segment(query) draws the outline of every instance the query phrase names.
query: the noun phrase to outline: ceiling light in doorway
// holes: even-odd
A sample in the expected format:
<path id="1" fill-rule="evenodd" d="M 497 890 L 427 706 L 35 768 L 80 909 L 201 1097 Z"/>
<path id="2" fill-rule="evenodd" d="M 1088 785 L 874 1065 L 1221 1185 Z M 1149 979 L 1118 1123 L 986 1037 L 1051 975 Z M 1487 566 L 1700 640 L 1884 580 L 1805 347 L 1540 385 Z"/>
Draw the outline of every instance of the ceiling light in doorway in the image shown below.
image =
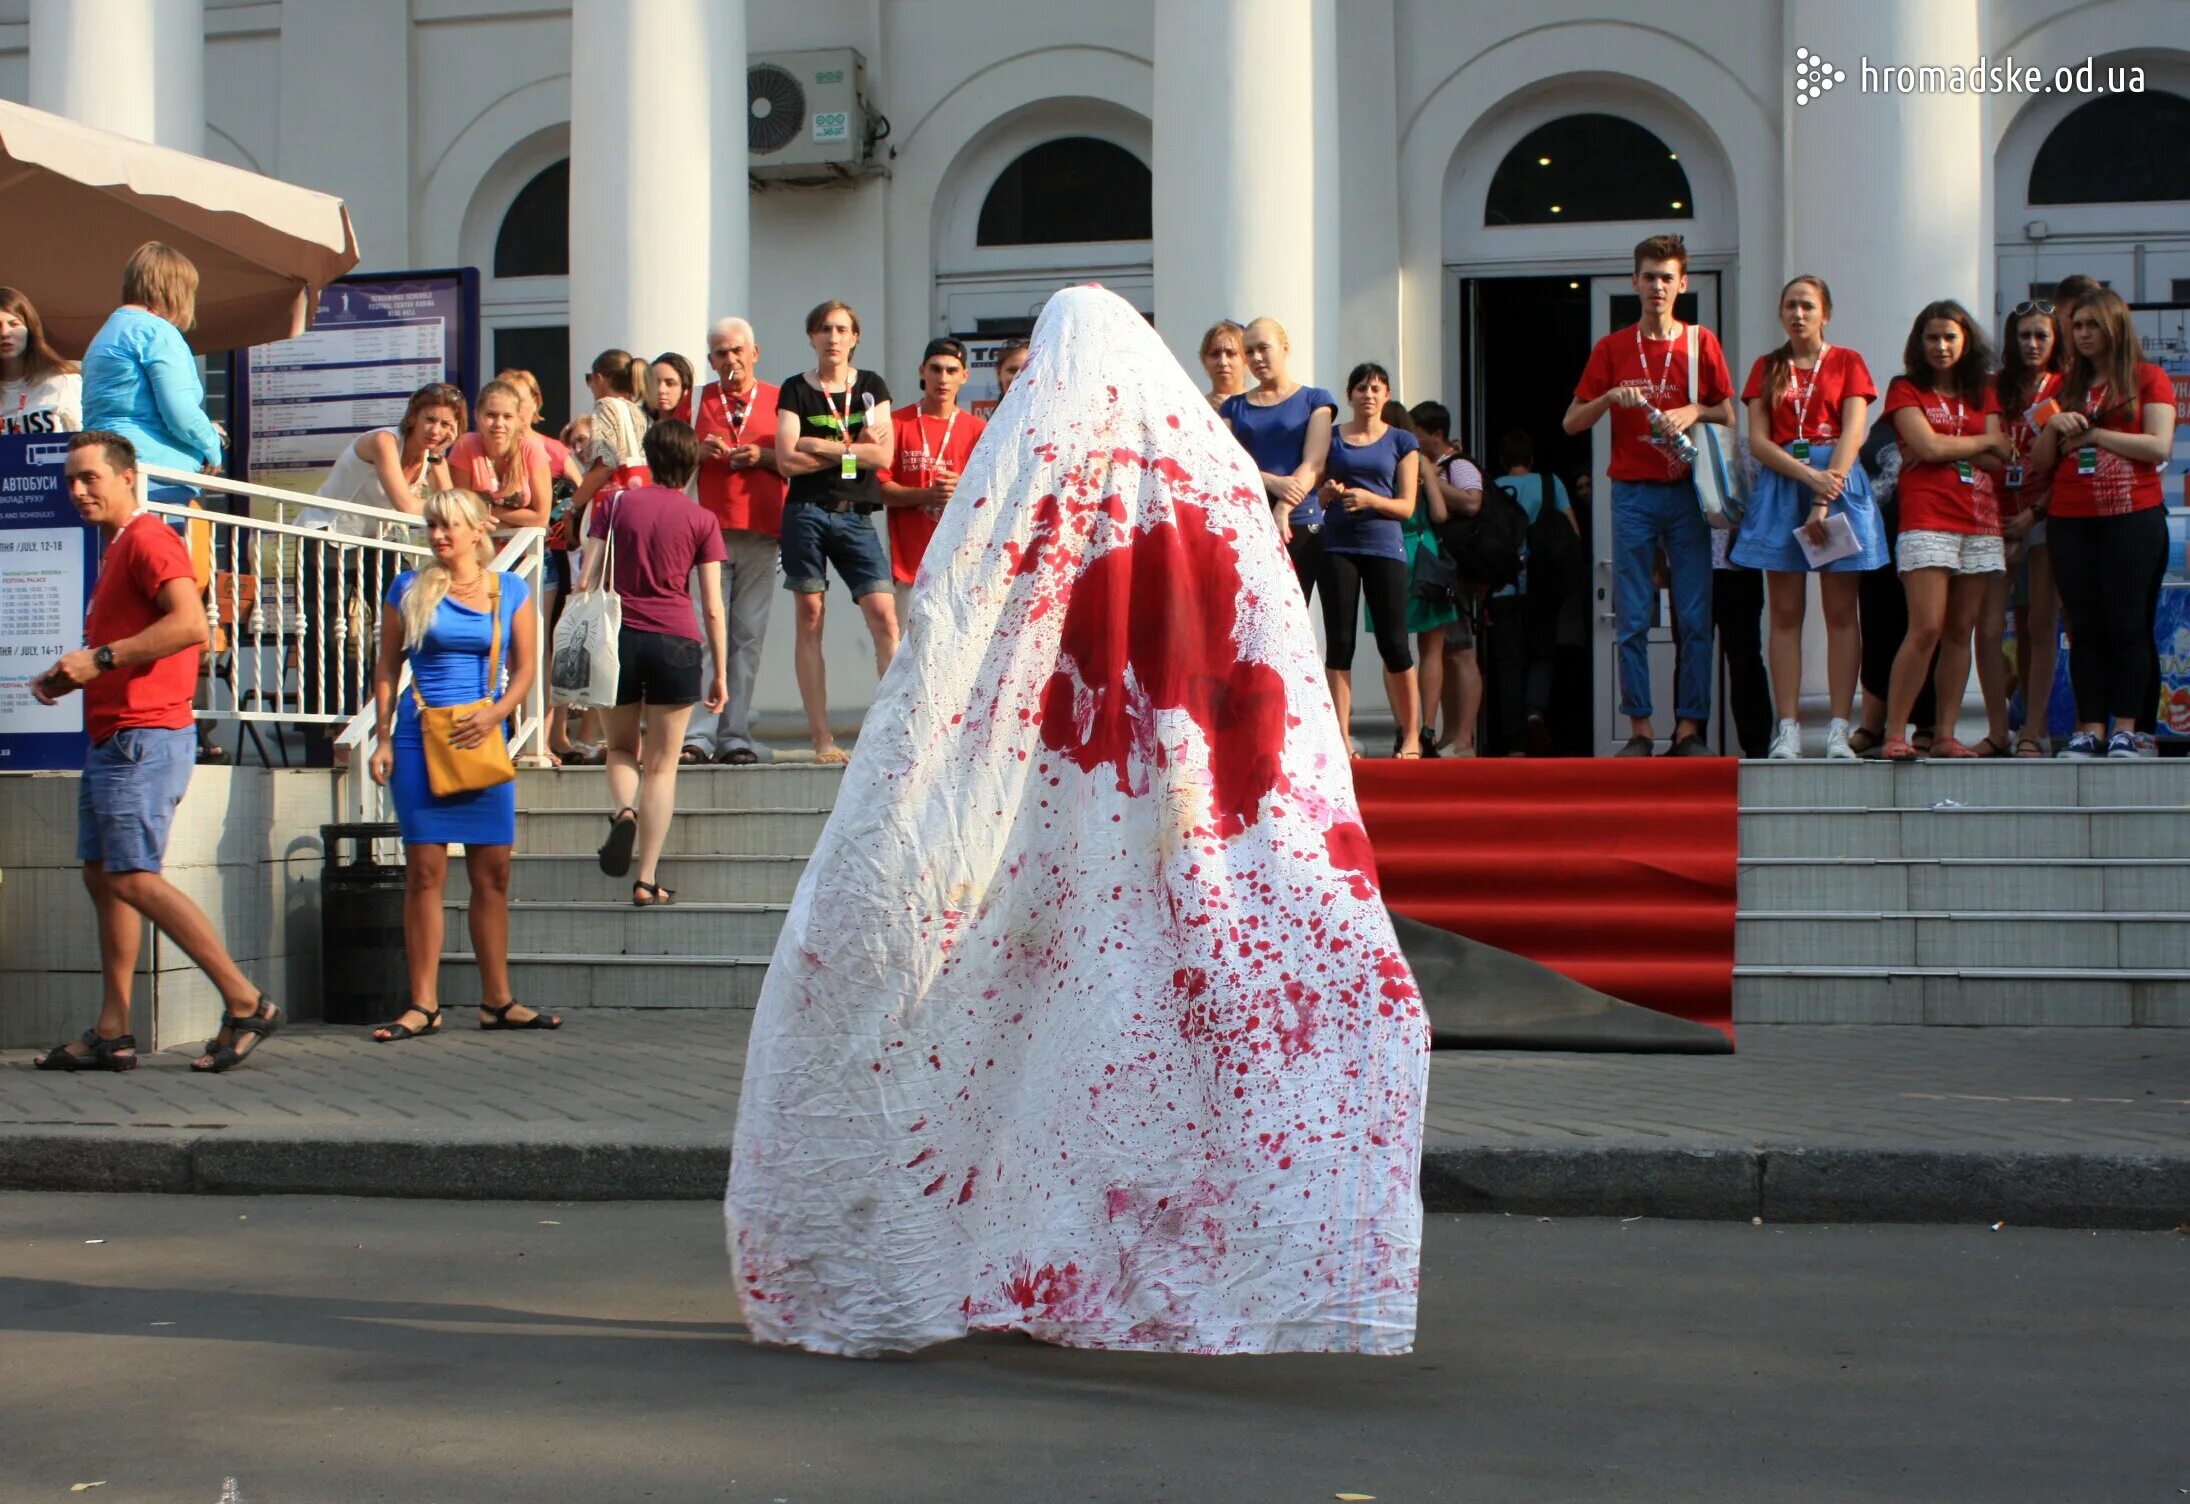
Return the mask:
<path id="1" fill-rule="evenodd" d="M 1678 154 L 1673 152 L 1668 152 L 1668 160 L 1678 161 Z"/>
<path id="2" fill-rule="evenodd" d="M 1547 167 L 1550 165 L 1552 159 L 1548 156 L 1539 156 L 1537 165 Z"/>
<path id="3" fill-rule="evenodd" d="M 1554 204 L 1548 207 L 1550 213 L 1555 215 L 1562 213 L 1562 206 Z"/>
<path id="4" fill-rule="evenodd" d="M 1672 200 L 1669 207 L 1675 210 L 1683 209 L 1684 205 L 1683 201 L 1679 200 Z"/>
<path id="5" fill-rule="evenodd" d="M 1579 281 L 1571 281 L 1568 283 L 1570 290 L 1578 290 L 1581 285 Z"/>

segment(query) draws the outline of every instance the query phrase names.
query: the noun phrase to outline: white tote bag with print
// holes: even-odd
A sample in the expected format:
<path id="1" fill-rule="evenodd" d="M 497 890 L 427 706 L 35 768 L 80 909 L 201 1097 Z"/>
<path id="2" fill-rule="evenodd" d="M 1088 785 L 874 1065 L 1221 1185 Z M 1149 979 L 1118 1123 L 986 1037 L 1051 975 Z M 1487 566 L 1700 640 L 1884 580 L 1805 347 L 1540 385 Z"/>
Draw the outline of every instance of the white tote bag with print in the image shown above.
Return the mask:
<path id="1" fill-rule="evenodd" d="M 619 641 L 622 602 L 615 588 L 615 535 L 611 510 L 604 549 L 600 589 L 575 592 L 565 606 L 555 631 L 549 681 L 555 704 L 582 709 L 612 708 L 615 704 L 620 676 Z"/>

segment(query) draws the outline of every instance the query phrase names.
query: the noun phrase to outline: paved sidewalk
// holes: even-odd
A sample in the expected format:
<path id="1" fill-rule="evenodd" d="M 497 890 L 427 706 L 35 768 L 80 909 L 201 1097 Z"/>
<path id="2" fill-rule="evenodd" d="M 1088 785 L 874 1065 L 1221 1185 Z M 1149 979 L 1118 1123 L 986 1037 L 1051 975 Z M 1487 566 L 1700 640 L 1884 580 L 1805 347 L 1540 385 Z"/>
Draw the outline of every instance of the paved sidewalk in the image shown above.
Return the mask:
<path id="1" fill-rule="evenodd" d="M 2190 1030 L 1750 1027 L 1733 1057 L 1439 1051 L 1432 1065 L 1423 1190 L 1431 1209 L 1816 1221 L 2006 1221 L 2024 1225 L 2170 1227 L 2190 1221 Z M 37 1073 L 22 1054 L 0 1066 L 0 1188 L 605 1199 L 713 1198 L 722 1192 L 750 1014 L 589 1010 L 555 1034 L 482 1035 L 452 1010 L 448 1033 L 433 1040 L 377 1047 L 362 1030 L 299 1025 L 274 1038 L 257 1063 L 221 1078 L 192 1075 L 184 1052 L 163 1052 L 126 1076 Z"/>

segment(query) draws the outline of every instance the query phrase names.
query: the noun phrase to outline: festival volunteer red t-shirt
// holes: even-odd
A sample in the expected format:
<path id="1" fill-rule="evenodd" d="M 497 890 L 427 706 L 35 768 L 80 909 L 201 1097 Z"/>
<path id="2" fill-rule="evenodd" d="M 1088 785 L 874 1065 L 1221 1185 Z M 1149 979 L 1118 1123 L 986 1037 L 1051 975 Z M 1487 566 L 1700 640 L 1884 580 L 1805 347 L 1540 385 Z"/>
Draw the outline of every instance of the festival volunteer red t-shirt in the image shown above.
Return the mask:
<path id="1" fill-rule="evenodd" d="M 1959 462 L 1916 462 L 1905 443 L 1898 440 L 1903 463 L 1896 490 L 1901 531 L 1934 531 L 1976 535 L 2001 533 L 2001 520 L 1993 476 L 1970 461 L 1965 481 Z M 1988 380 L 1981 402 L 1919 390 L 1903 376 L 1890 382 L 1881 418 L 1898 426 L 1895 415 L 1904 408 L 1922 411 L 1935 434 L 1948 437 L 1982 436 L 1988 416 L 1999 414 L 1998 396 Z"/>
<path id="2" fill-rule="evenodd" d="M 1862 356 L 1850 349 L 1828 345 L 1812 370 L 1790 367 L 1785 388 L 1770 409 L 1771 439 L 1784 449 L 1801 437 L 1829 449 L 1840 435 L 1841 407 L 1850 396 L 1874 401 L 1878 393 Z M 1754 362 L 1740 396 L 1744 404 L 1767 397 L 1769 356 Z M 1824 458 L 1813 449 L 1812 462 Z"/>
<path id="3" fill-rule="evenodd" d="M 2051 515 L 2076 518 L 2124 515 L 2161 506 L 2163 465 L 2138 464 L 2119 454 L 2094 446 L 2083 452 L 2095 456 L 2088 474 L 2077 450 L 2063 452 L 2053 472 Z M 2160 367 L 2149 362 L 2137 366 L 2138 404 L 2115 398 L 2102 383 L 2094 386 L 2083 404 L 2095 427 L 2123 433 L 2142 432 L 2142 403 L 2177 407 L 2179 423 L 2181 412 L 2172 378 Z"/>
<path id="4" fill-rule="evenodd" d="M 1685 323 L 1670 340 L 1641 340 L 1639 325 L 1615 331 L 1596 342 L 1573 395 L 1580 401 L 1592 401 L 1621 384 L 1632 381 L 1643 383 L 1651 407 L 1666 411 L 1694 403 L 1706 407 L 1732 398 L 1732 382 L 1719 341 L 1709 329 L 1699 329 L 1698 379 L 1690 386 Z M 1612 480 L 1662 483 L 1686 478 L 1689 469 L 1668 450 L 1651 442 L 1651 425 L 1646 408 L 1611 407 L 1612 451 L 1608 474 Z"/>
<path id="5" fill-rule="evenodd" d="M 892 466 L 879 478 L 907 488 L 929 486 L 937 464 L 961 475 L 986 424 L 969 412 L 958 409 L 949 418 L 923 417 L 916 403 L 894 409 L 892 420 L 896 448 Z M 940 518 L 924 507 L 901 506 L 889 508 L 887 517 L 893 579 L 900 584 L 912 584 Z"/>
<path id="6" fill-rule="evenodd" d="M 766 464 L 734 469 L 728 462 L 705 454 L 704 447 L 698 474 L 698 499 L 723 528 L 779 536 L 786 485 L 784 478 Z M 733 397 L 719 381 L 701 390 L 695 416 L 695 433 L 703 441 L 712 434 L 734 447 L 750 443 L 774 451 L 779 387 L 759 381 L 745 394 Z"/>
<path id="7" fill-rule="evenodd" d="M 85 619 L 86 647 L 107 646 L 148 629 L 164 614 L 157 600 L 160 589 L 171 580 L 196 581 L 190 553 L 181 537 L 155 514 L 139 513 L 107 544 Z M 93 742 L 103 742 L 123 728 L 190 729 L 194 723 L 191 704 L 203 648 L 193 647 L 156 661 L 115 668 L 98 674 L 84 690 L 86 729 Z"/>

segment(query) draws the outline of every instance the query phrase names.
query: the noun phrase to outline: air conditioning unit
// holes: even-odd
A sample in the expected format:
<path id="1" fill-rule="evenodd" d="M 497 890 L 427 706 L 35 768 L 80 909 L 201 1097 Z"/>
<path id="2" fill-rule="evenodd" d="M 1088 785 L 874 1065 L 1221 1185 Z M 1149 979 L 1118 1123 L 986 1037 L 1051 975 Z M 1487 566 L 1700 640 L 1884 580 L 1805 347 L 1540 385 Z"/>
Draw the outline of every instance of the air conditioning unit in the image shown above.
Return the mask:
<path id="1" fill-rule="evenodd" d="M 866 167 L 877 125 L 866 98 L 863 57 L 856 50 L 845 48 L 753 55 L 748 66 L 748 146 L 750 174 L 757 180 L 823 182 L 860 175 Z"/>

